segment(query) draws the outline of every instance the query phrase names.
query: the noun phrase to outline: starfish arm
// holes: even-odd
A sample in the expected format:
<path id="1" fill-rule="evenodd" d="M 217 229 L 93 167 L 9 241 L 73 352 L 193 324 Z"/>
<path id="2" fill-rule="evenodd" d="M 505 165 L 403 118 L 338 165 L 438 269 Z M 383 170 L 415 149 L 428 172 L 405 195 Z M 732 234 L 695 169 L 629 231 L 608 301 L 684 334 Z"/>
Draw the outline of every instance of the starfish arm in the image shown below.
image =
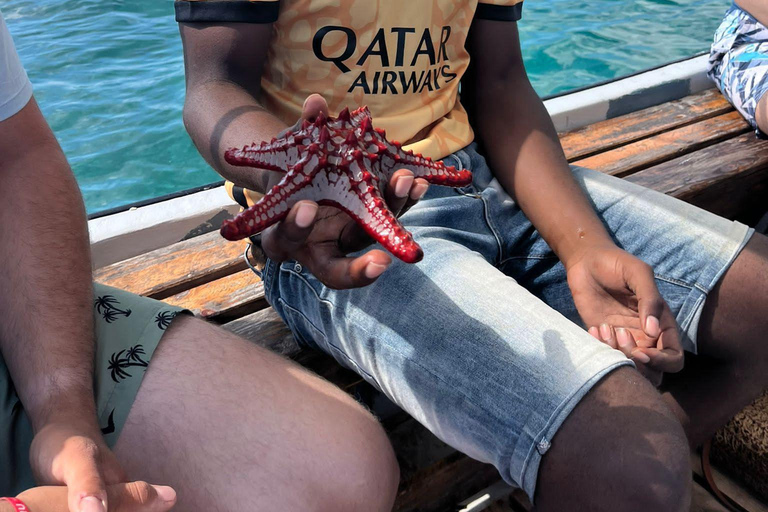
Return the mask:
<path id="1" fill-rule="evenodd" d="M 313 200 L 319 204 L 334 206 L 346 212 L 385 248 L 404 261 L 414 263 L 423 258 L 422 250 L 388 208 L 381 196 L 380 185 L 390 179 L 395 171 L 404 168 L 412 171 L 414 175 L 434 184 L 453 186 L 464 186 L 471 183 L 472 175 L 468 170 L 459 170 L 408 151 L 404 151 L 399 143 L 387 141 L 384 130 L 374 128 L 370 112 L 365 106 L 351 112 L 347 109 L 342 110 L 337 118 L 327 117 L 321 112 L 312 123 L 306 120 L 282 132 L 279 139 L 227 151 L 225 158 L 230 164 L 287 172 L 279 184 L 255 205 L 222 226 L 222 235 L 231 240 L 240 239 L 259 232 L 284 218 L 295 203 L 303 199 Z"/>
<path id="2" fill-rule="evenodd" d="M 423 256 L 423 251 L 410 234 L 388 208 L 377 187 L 365 183 L 353 182 L 353 186 L 349 187 L 342 186 L 338 189 L 345 192 L 338 194 L 333 194 L 328 197 L 317 202 L 320 204 L 331 205 L 343 210 L 347 213 L 377 242 L 394 255 L 407 263 L 415 263 L 421 260 Z"/>
<path id="3" fill-rule="evenodd" d="M 232 148 L 225 152 L 225 160 L 230 164 L 236 166 L 245 166 L 274 171 L 285 172 L 302 157 L 302 145 L 291 138 L 259 143 L 239 148 Z"/>
<path id="4" fill-rule="evenodd" d="M 445 166 L 442 161 L 434 161 L 428 157 L 424 157 L 409 150 L 404 150 L 398 142 L 386 140 L 386 131 L 372 126 L 369 112 L 365 109 L 360 123 L 359 136 L 369 154 L 377 155 L 381 172 L 389 179 L 396 170 L 406 169 L 411 171 L 415 177 L 424 179 L 431 184 L 459 187 L 471 184 L 472 178 L 471 172 L 465 169 L 459 170 L 452 166 Z"/>
<path id="5" fill-rule="evenodd" d="M 462 187 L 471 184 L 472 180 L 472 175 L 470 171 L 465 169 L 458 170 L 453 166 L 445 166 L 441 160 L 436 162 L 418 155 L 414 155 L 413 152 L 406 152 L 398 148 L 399 152 L 392 155 L 388 155 L 382 158 L 385 162 L 391 158 L 393 171 L 401 169 L 406 169 L 412 171 L 415 177 L 424 179 L 431 184 L 458 187 Z"/>
<path id="6" fill-rule="evenodd" d="M 239 240 L 258 233 L 286 217 L 292 206 L 302 199 L 312 198 L 302 191 L 310 185 L 311 181 L 321 168 L 320 159 L 317 155 L 309 155 L 290 169 L 279 183 L 272 188 L 267 194 L 256 203 L 233 218 L 223 222 L 220 232 L 224 238 L 232 241 Z"/>
<path id="7" fill-rule="evenodd" d="M 390 252 L 406 263 L 415 263 L 423 259 L 423 252 L 421 248 L 411 235 L 389 209 L 380 206 L 384 201 L 379 195 L 378 200 L 374 199 L 366 202 L 366 208 L 370 214 L 370 220 L 361 223 L 368 234 Z"/>

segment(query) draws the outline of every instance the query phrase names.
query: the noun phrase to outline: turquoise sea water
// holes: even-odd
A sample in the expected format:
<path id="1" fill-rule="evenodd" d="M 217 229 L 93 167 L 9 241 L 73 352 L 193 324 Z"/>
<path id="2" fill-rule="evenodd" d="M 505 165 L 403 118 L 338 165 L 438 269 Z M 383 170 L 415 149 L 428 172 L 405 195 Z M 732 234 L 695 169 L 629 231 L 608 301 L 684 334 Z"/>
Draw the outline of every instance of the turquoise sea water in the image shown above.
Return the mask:
<path id="1" fill-rule="evenodd" d="M 181 123 L 184 88 L 182 53 L 171 0 L 0 0 L 0 6 L 35 88 L 36 97 L 67 154 L 82 189 L 89 213 L 220 180 L 197 154 Z M 526 0 L 520 28 L 527 69 L 540 95 L 560 92 L 635 72 L 708 50 L 710 39 L 730 0 Z"/>

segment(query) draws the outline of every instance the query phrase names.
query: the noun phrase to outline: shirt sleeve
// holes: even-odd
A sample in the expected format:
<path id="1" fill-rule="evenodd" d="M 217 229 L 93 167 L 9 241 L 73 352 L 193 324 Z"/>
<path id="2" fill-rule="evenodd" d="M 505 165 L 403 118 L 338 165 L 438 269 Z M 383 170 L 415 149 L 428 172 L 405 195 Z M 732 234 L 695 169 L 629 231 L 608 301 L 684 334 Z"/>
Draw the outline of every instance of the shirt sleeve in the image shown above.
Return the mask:
<path id="1" fill-rule="evenodd" d="M 475 19 L 481 19 L 501 21 L 517 21 L 521 19 L 522 14 L 523 0 L 479 0 L 475 15 Z"/>
<path id="2" fill-rule="evenodd" d="M 279 12 L 279 0 L 175 0 L 176 22 L 210 22 L 261 23 L 271 23 L 277 20 Z"/>
<path id="3" fill-rule="evenodd" d="M 0 12 L 0 121 L 7 119 L 19 112 L 30 100 L 32 96 L 32 86 L 20 61 L 3 16 Z"/>

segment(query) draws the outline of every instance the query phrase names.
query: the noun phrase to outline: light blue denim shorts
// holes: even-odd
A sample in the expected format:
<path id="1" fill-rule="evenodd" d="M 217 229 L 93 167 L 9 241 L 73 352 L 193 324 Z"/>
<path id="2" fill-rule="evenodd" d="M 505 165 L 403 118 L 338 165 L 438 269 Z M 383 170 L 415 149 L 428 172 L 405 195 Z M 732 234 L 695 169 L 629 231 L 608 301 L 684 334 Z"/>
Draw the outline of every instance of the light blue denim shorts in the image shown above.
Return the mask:
<path id="1" fill-rule="evenodd" d="M 359 374 L 447 443 L 476 459 L 494 464 L 505 481 L 521 487 L 533 498 L 541 459 L 548 450 L 556 432 L 581 398 L 604 376 L 620 366 L 633 364 L 623 354 L 592 338 L 583 328 L 569 291 L 564 268 L 533 226 L 492 175 L 483 157 L 471 146 L 445 159 L 446 164 L 473 171 L 473 185 L 460 189 L 432 186 L 425 197 L 401 218 L 425 252 L 424 260 L 412 266 L 396 260 L 374 284 L 361 289 L 340 291 L 327 288 L 297 262 L 267 263 L 264 278 L 267 297 L 301 343 L 323 350 Z M 752 234 L 751 230 L 659 193 L 589 170 L 573 167 L 573 174 L 620 245 L 655 267 L 658 287 L 677 317 L 687 350 L 696 351 L 696 330 L 706 297 Z"/>

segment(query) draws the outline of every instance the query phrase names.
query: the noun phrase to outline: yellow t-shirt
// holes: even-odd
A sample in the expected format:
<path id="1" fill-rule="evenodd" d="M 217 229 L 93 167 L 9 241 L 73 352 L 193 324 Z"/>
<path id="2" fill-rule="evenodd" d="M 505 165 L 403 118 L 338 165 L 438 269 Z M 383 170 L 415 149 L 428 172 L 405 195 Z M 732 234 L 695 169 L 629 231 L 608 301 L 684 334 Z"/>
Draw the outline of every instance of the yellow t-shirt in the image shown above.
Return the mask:
<path id="1" fill-rule="evenodd" d="M 523 0 L 279 0 L 176 0 L 176 19 L 180 22 L 220 22 L 273 23 L 274 31 L 262 80 L 262 100 L 267 108 L 287 124 L 292 125 L 299 118 L 304 100 L 312 93 L 320 93 L 327 99 L 332 116 L 347 106 L 350 110 L 366 104 L 372 112 L 375 126 L 386 130 L 388 139 L 402 142 L 409 149 L 438 160 L 468 145 L 473 139 L 473 133 L 458 96 L 459 82 L 469 63 L 465 42 L 473 18 L 515 21 L 520 18 Z"/>

